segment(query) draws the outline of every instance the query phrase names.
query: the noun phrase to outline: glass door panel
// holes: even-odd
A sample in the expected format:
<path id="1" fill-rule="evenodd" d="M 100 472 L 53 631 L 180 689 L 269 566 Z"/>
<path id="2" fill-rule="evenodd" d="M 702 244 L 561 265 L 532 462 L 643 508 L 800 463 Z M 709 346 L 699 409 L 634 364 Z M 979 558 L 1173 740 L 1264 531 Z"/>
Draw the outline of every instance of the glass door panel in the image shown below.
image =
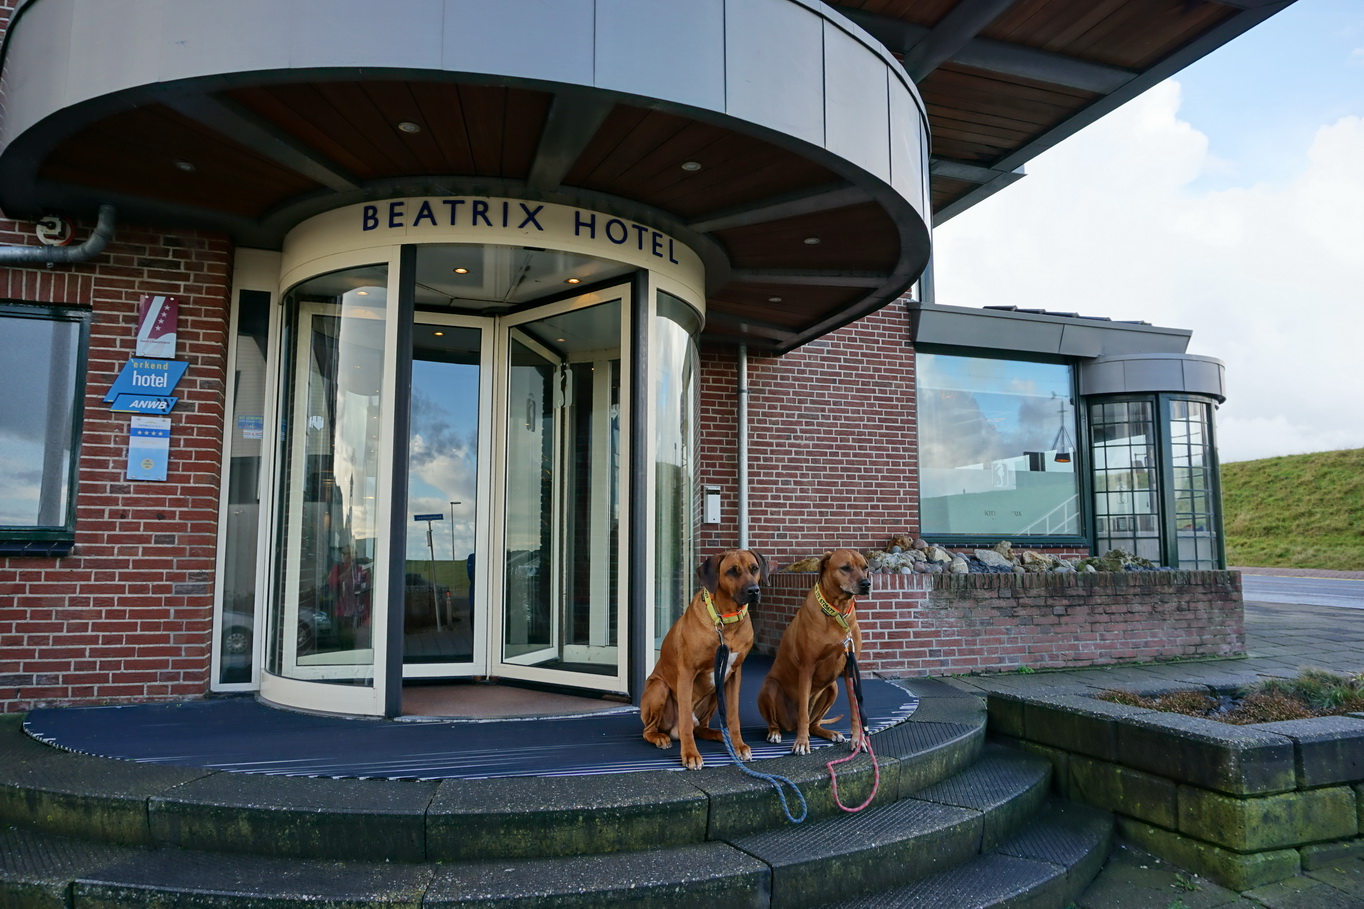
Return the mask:
<path id="1" fill-rule="evenodd" d="M 622 501 L 622 294 L 593 294 L 554 307 L 553 314 L 509 328 L 507 339 L 504 553 L 501 654 L 502 674 L 602 687 L 618 687 L 623 676 L 620 620 L 620 524 Z M 533 667 L 545 673 L 518 673 L 515 667 Z"/>
<path id="2" fill-rule="evenodd" d="M 268 670 L 285 678 L 373 686 L 376 673 L 374 575 L 383 558 L 381 536 L 387 517 L 380 502 L 380 424 L 386 324 L 386 268 L 378 266 L 319 278 L 295 289 L 290 298 L 296 313 L 294 338 L 289 346 L 288 430 L 281 442 L 282 467 L 281 556 L 272 608 Z"/>
<path id="3" fill-rule="evenodd" d="M 423 314 L 414 326 L 407 479 L 409 521 L 405 544 L 403 623 L 406 676 L 479 672 L 484 664 L 485 619 L 476 565 L 480 552 L 478 527 L 480 482 L 480 456 L 485 332 L 467 320 Z"/>

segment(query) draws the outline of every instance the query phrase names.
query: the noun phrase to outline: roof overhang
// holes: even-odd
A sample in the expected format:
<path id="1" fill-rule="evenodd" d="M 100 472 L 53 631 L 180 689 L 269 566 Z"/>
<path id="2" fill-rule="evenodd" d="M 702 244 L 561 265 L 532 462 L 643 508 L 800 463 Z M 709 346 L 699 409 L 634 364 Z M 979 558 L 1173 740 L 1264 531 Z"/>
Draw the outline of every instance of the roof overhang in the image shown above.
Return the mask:
<path id="1" fill-rule="evenodd" d="M 917 90 L 892 55 L 863 30 L 816 0 L 733 0 L 688 4 L 646 0 L 571 0 L 550 4 L 518 0 L 391 0 L 380 6 L 360 0 L 239 0 L 235 2 L 28 0 L 18 8 L 5 36 L 0 84 L 7 105 L 0 129 L 0 203 L 10 217 L 35 218 L 51 211 L 90 215 L 101 202 L 118 206 L 121 220 L 222 230 L 242 245 L 275 249 L 288 229 L 315 213 L 359 201 L 414 195 L 481 194 L 581 205 L 664 230 L 693 246 L 707 263 L 707 337 L 783 352 L 887 304 L 913 284 L 928 260 L 927 118 Z"/>

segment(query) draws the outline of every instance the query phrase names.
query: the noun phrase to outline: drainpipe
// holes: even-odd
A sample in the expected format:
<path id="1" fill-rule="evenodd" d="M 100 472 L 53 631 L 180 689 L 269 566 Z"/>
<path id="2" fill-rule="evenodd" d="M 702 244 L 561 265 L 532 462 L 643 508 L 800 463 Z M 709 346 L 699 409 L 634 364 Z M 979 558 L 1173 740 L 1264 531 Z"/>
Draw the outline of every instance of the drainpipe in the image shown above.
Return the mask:
<path id="1" fill-rule="evenodd" d="M 0 246 L 0 266 L 15 266 L 35 264 L 55 265 L 61 263 L 73 263 L 87 261 L 101 253 L 112 236 L 116 219 L 116 211 L 113 205 L 103 204 L 99 206 L 98 220 L 96 226 L 86 241 L 77 246 L 60 247 L 52 246 Z"/>
<path id="2" fill-rule="evenodd" d="M 737 503 L 738 549 L 749 549 L 748 486 L 748 354 L 746 345 L 740 345 L 738 352 L 737 374 L 738 424 L 737 455 Z"/>

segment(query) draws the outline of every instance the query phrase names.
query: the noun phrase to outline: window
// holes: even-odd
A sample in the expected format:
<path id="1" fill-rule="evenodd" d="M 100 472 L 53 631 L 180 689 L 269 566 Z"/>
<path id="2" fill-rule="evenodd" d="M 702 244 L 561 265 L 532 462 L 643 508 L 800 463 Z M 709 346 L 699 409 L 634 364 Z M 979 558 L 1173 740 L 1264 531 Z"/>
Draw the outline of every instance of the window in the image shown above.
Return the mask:
<path id="1" fill-rule="evenodd" d="M 89 319 L 88 311 L 0 301 L 0 406 L 0 554 L 63 555 L 71 549 L 75 524 L 75 471 L 78 458 Z"/>
<path id="2" fill-rule="evenodd" d="M 1040 536 L 1077 536 L 1081 531 L 1072 372 L 1068 365 L 920 352 L 917 358 L 918 379 L 920 499 L 922 532 L 927 535 L 960 535 L 995 540 Z"/>

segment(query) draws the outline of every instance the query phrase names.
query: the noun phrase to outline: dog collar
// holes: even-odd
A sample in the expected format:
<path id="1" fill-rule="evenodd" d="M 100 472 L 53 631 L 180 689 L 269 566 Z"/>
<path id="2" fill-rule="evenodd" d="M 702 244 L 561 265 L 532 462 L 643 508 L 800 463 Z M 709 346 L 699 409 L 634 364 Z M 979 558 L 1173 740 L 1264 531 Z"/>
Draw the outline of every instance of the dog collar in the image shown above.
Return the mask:
<path id="1" fill-rule="evenodd" d="M 854 609 L 857 601 L 851 598 L 847 613 L 840 612 L 828 602 L 823 595 L 818 582 L 812 588 L 818 604 L 825 614 L 836 619 L 845 632 L 851 630 L 846 616 Z"/>
<path id="2" fill-rule="evenodd" d="M 721 614 L 716 610 L 708 590 L 703 588 L 701 592 L 703 602 L 713 622 L 717 625 L 727 625 L 739 622 L 747 615 L 748 608 L 747 604 L 741 606 L 739 610 L 733 613 Z"/>

